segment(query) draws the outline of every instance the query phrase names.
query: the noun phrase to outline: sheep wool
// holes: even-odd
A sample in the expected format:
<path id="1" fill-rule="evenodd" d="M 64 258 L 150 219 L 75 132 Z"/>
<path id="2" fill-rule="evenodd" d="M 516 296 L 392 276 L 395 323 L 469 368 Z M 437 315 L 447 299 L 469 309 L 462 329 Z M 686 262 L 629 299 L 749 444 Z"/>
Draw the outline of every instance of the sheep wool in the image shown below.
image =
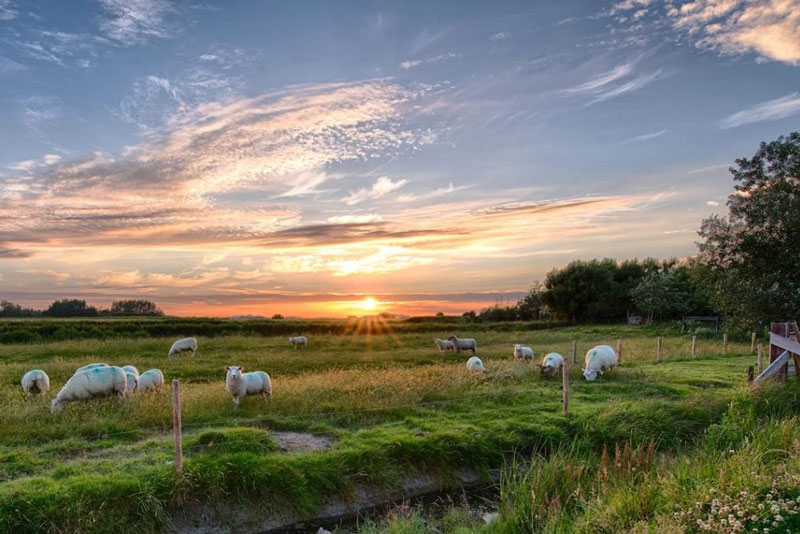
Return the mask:
<path id="1" fill-rule="evenodd" d="M 126 397 L 127 383 L 126 374 L 121 367 L 111 366 L 109 367 L 97 367 L 77 373 L 70 378 L 51 403 L 51 412 L 56 413 L 62 410 L 65 404 L 69 402 L 99 398 L 116 396 L 121 399 Z"/>
<path id="2" fill-rule="evenodd" d="M 21 384 L 24 392 L 26 396 L 37 394 L 45 394 L 49 389 L 49 376 L 42 370 L 36 369 L 28 372 L 22 377 Z"/>

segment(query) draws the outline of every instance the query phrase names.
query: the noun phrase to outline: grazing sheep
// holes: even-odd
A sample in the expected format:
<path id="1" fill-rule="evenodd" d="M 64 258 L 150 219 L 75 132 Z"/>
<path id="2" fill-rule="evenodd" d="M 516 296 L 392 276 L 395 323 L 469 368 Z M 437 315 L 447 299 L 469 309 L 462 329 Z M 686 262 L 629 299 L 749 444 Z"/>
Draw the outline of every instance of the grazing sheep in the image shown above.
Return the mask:
<path id="1" fill-rule="evenodd" d="M 593 381 L 597 378 L 598 374 L 602 375 L 606 371 L 610 370 L 617 365 L 618 361 L 616 351 L 611 346 L 605 345 L 600 345 L 591 349 L 586 353 L 585 360 L 585 367 L 583 371 L 584 376 L 587 381 Z"/>
<path id="2" fill-rule="evenodd" d="M 534 350 L 530 347 L 524 346 L 520 344 L 514 344 L 514 355 L 515 359 L 521 359 L 528 360 L 532 361 L 534 357 Z"/>
<path id="3" fill-rule="evenodd" d="M 75 371 L 75 374 L 90 369 L 96 368 L 109 367 L 109 365 L 105 363 L 92 363 L 83 366 L 79 368 Z"/>
<path id="4" fill-rule="evenodd" d="M 129 372 L 125 372 L 126 378 L 126 393 L 128 394 L 132 393 L 137 390 L 138 384 L 138 376 L 133 373 Z"/>
<path id="5" fill-rule="evenodd" d="M 308 339 L 304 336 L 296 336 L 291 338 L 290 336 L 289 341 L 296 350 L 299 346 L 304 348 L 307 347 Z"/>
<path id="6" fill-rule="evenodd" d="M 163 387 L 165 381 L 163 373 L 158 369 L 149 369 L 141 374 L 138 379 L 138 384 L 137 388 L 140 392 L 157 391 Z"/>
<path id="7" fill-rule="evenodd" d="M 455 351 L 455 345 L 452 341 L 448 340 L 443 340 L 435 337 L 434 341 L 440 352 L 443 353 L 447 351 Z"/>
<path id="8" fill-rule="evenodd" d="M 553 352 L 546 355 L 543 360 L 541 365 L 539 366 L 541 375 L 548 376 L 552 378 L 561 370 L 563 369 L 564 363 L 564 359 L 561 354 Z"/>
<path id="9" fill-rule="evenodd" d="M 127 373 L 130 373 L 134 375 L 137 379 L 140 375 L 140 374 L 138 370 L 135 366 L 131 365 L 126 365 L 121 368 Z"/>
<path id="10" fill-rule="evenodd" d="M 24 392 L 27 397 L 33 394 L 45 394 L 49 389 L 49 377 L 44 371 L 36 369 L 28 372 L 22 377 L 21 384 Z"/>
<path id="11" fill-rule="evenodd" d="M 173 343 L 168 353 L 168 357 L 171 358 L 174 356 L 183 352 L 192 351 L 192 357 L 196 356 L 197 348 L 197 342 L 196 338 L 191 337 L 189 338 L 182 339 Z"/>
<path id="12" fill-rule="evenodd" d="M 477 348 L 477 344 L 475 340 L 470 338 L 458 338 L 453 335 L 447 339 L 454 344 L 456 352 L 459 353 L 463 350 L 471 350 L 474 355 Z"/>
<path id="13" fill-rule="evenodd" d="M 111 366 L 109 367 L 97 367 L 77 373 L 70 378 L 52 402 L 51 407 L 51 412 L 56 413 L 62 410 L 65 403 L 80 400 L 87 400 L 93 398 L 117 396 L 121 399 L 126 398 L 127 382 L 126 374 L 121 367 Z"/>
<path id="14" fill-rule="evenodd" d="M 486 373 L 487 371 L 481 359 L 475 356 L 473 356 L 467 361 L 466 366 L 468 370 L 472 371 L 476 371 Z"/>
<path id="15" fill-rule="evenodd" d="M 226 391 L 232 395 L 235 407 L 238 408 L 241 399 L 249 395 L 253 395 L 260 394 L 267 402 L 271 397 L 272 392 L 271 381 L 269 375 L 263 371 L 259 371 L 244 373 L 244 367 L 240 366 L 228 366 L 226 378 Z"/>

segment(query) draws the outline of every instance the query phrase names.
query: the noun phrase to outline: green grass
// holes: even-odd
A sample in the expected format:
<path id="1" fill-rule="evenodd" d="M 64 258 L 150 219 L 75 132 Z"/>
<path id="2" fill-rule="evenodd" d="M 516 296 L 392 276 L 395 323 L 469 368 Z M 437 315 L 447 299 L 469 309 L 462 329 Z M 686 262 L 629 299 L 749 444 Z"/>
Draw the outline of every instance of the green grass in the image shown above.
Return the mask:
<path id="1" fill-rule="evenodd" d="M 664 340 L 664 362 L 655 363 L 655 336 L 668 331 L 622 327 L 576 327 L 548 330 L 493 331 L 484 325 L 474 335 L 489 373 L 477 376 L 464 369 L 465 355 L 438 355 L 431 338 L 448 336 L 452 331 L 311 336 L 307 350 L 293 350 L 285 337 L 239 336 L 200 338 L 197 358 L 165 358 L 172 338 L 117 338 L 0 346 L 0 490 L 0 532 L 110 532 L 134 528 L 143 532 L 160 530 L 172 511 L 187 503 L 245 502 L 254 513 L 288 510 L 312 517 L 323 498 L 332 494 L 349 497 L 359 484 L 394 486 L 413 470 L 425 470 L 455 482 L 456 469 L 471 465 L 484 473 L 505 463 L 510 454 L 554 458 L 568 442 L 578 454 L 598 454 L 605 443 L 642 443 L 654 438 L 660 451 L 675 451 L 693 443 L 725 413 L 729 401 L 743 388 L 746 366 L 755 362 L 748 345 L 733 343 L 723 358 L 720 338 L 704 338 L 698 345 L 699 358 L 689 358 L 690 337 L 667 334 Z M 49 373 L 52 397 L 77 367 L 94 361 L 160 368 L 168 379 L 181 379 L 185 454 L 184 476 L 174 474 L 169 390 L 150 395 L 136 395 L 127 403 L 106 399 L 70 405 L 59 415 L 50 415 L 47 399 L 24 399 L 18 382 L 24 372 L 37 366 Z M 578 341 L 580 358 L 593 344 L 615 344 L 618 337 L 624 338 L 622 366 L 593 384 L 582 381 L 579 366 L 573 366 L 569 416 L 561 415 L 561 382 L 541 379 L 535 367 L 511 360 L 514 342 L 534 346 L 538 358 L 553 350 L 571 356 L 572 339 Z M 273 399 L 268 406 L 259 398 L 247 398 L 237 412 L 223 387 L 226 364 L 267 371 L 273 379 Z M 335 442 L 328 451 L 288 453 L 278 450 L 272 431 L 295 430 L 330 436 Z M 466 325 L 459 325 L 458 335 L 471 334 Z"/>

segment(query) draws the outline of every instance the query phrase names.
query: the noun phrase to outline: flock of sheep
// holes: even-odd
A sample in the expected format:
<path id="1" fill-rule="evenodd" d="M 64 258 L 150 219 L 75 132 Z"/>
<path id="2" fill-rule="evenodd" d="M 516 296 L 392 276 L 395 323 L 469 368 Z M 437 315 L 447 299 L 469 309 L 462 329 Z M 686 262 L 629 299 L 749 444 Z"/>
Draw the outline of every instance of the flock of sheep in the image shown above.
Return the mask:
<path id="1" fill-rule="evenodd" d="M 616 366 L 618 362 L 618 356 L 615 350 L 610 345 L 598 345 L 589 350 L 585 357 L 585 366 L 582 371 L 586 381 L 593 381 L 600 375 Z M 445 340 L 435 337 L 434 342 L 441 353 L 452 350 L 458 353 L 465 350 L 470 350 L 473 355 L 466 363 L 467 369 L 479 372 L 488 372 L 481 359 L 476 356 L 477 344 L 475 340 L 470 338 L 459 338 L 454 335 Z M 564 368 L 564 358 L 560 353 L 552 352 L 544 356 L 541 364 L 539 364 L 541 374 L 552 378 Z M 513 355 L 517 360 L 533 361 L 535 351 L 530 347 L 515 343 Z"/>
<path id="2" fill-rule="evenodd" d="M 134 365 L 112 366 L 105 363 L 93 363 L 78 368 L 52 401 L 51 412 L 58 413 L 68 402 L 115 396 L 124 399 L 134 392 L 158 391 L 165 383 L 164 374 L 158 369 L 150 369 L 140 374 Z M 266 401 L 271 400 L 272 386 L 270 376 L 263 371 L 245 372 L 243 366 L 227 366 L 226 371 L 226 391 L 232 396 L 234 405 L 237 409 L 243 397 L 259 395 Z M 589 350 L 586 355 L 583 373 L 587 381 L 593 381 L 600 375 L 616 366 L 618 362 L 617 353 L 610 345 L 599 345 Z M 481 359 L 476 356 L 477 343 L 474 339 L 451 336 L 445 340 L 437 338 L 433 341 L 441 353 L 448 351 L 471 351 L 473 355 L 465 364 L 469 371 L 488 372 Z M 48 375 L 42 370 L 36 369 L 28 372 L 22 377 L 21 384 L 24 392 L 27 396 L 47 393 L 50 385 Z M 564 359 L 561 354 L 553 352 L 545 355 L 539 367 L 542 375 L 553 377 L 564 369 Z M 191 352 L 193 358 L 197 352 L 197 340 L 193 338 L 184 338 L 173 343 L 168 353 L 169 358 L 184 352 Z M 533 361 L 534 349 L 515 343 L 513 355 L 517 360 Z M 295 349 L 308 347 L 308 339 L 304 336 L 289 337 L 290 342 Z"/>

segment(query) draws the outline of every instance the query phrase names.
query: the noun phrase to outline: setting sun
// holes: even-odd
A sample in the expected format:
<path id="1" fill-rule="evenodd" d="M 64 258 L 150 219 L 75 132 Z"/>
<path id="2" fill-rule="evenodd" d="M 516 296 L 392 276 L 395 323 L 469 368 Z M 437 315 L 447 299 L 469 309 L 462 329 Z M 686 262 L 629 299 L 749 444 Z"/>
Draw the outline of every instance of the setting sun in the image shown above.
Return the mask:
<path id="1" fill-rule="evenodd" d="M 367 297 L 362 301 L 361 306 L 362 310 L 370 311 L 375 310 L 378 304 L 375 298 L 371 297 Z"/>

